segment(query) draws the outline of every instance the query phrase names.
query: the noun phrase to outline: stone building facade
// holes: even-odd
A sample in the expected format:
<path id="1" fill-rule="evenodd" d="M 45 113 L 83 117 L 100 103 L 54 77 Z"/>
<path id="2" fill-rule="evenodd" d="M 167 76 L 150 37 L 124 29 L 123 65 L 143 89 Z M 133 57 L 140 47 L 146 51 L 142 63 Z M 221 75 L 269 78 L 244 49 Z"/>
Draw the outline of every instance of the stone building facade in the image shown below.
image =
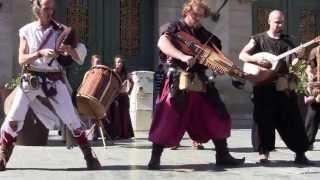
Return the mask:
<path id="1" fill-rule="evenodd" d="M 14 76 L 19 72 L 18 59 L 17 61 L 18 47 L 18 39 L 19 41 L 17 29 L 20 27 L 24 24 L 32 19 L 31 11 L 30 10 L 28 1 L 16 0 L 0 0 L 1 5 L 0 10 L 0 85 L 2 86 L 8 80 Z"/>
<path id="2" fill-rule="evenodd" d="M 80 16 L 86 16 L 87 24 L 81 26 L 86 26 L 88 42 L 87 46 L 90 54 L 97 53 L 102 54 L 108 64 L 111 62 L 111 57 L 115 54 L 122 52 L 123 47 L 129 48 L 135 45 L 129 52 L 134 54 L 129 58 L 129 70 L 152 70 L 158 62 L 158 52 L 156 45 L 161 26 L 170 21 L 180 18 L 180 14 L 182 6 L 185 0 L 65 0 L 57 0 L 58 12 L 57 10 L 58 19 L 64 22 L 68 6 L 67 2 L 80 3 L 86 8 L 84 13 Z M 265 19 L 267 14 L 271 9 L 276 8 L 282 9 L 290 16 L 297 14 L 297 10 L 293 11 L 294 8 L 301 7 L 300 0 L 285 0 L 281 1 L 275 0 L 208 0 L 208 3 L 213 13 L 226 2 L 225 6 L 220 10 L 220 17 L 216 22 L 209 18 L 204 21 L 204 26 L 222 40 L 224 54 L 241 67 L 242 63 L 238 59 L 238 55 L 243 46 L 248 42 L 250 35 L 256 32 L 257 26 L 261 29 L 265 28 L 266 23 Z M 19 71 L 19 67 L 17 63 L 18 41 L 18 28 L 32 19 L 29 0 L 0 0 L 1 5 L 0 10 L 0 84 L 1 86 L 9 79 L 16 75 Z M 251 122 L 252 105 L 250 101 L 251 89 L 250 83 L 247 83 L 245 90 L 239 90 L 232 87 L 230 77 L 226 76 L 217 77 L 217 86 L 234 120 L 234 127 L 249 127 Z M 131 43 L 123 46 L 123 36 L 129 36 L 140 32 L 138 40 L 131 37 L 128 37 Z M 309 0 L 303 4 L 311 4 L 308 8 L 314 10 L 319 8 L 319 3 L 315 0 Z M 136 46 L 150 48 L 145 51 L 151 51 L 151 56 L 145 52 L 140 48 L 140 56 L 134 53 Z M 124 22 L 132 25 L 138 29 L 132 29 L 132 33 L 123 32 L 123 28 L 127 28 L 128 24 L 120 24 Z M 88 67 L 87 63 L 81 71 L 75 71 L 77 75 L 83 73 Z M 319 24 L 309 25 L 319 31 Z M 124 19 L 128 11 L 130 20 Z M 290 22 L 289 27 L 291 27 L 294 21 Z M 300 27 L 292 28 L 295 31 Z M 135 17 L 130 16 L 131 12 Z M 257 23 L 260 17 L 261 22 Z"/>

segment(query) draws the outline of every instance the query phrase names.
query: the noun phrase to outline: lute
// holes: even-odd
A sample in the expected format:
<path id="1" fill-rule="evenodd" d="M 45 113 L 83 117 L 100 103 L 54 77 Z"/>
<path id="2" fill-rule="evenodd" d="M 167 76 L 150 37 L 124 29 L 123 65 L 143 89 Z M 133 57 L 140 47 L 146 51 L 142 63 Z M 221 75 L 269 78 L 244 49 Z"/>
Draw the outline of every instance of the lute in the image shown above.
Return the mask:
<path id="1" fill-rule="evenodd" d="M 272 68 L 268 69 L 260 66 L 256 64 L 250 63 L 244 63 L 243 69 L 243 73 L 244 72 L 252 76 L 252 80 L 250 77 L 250 80 L 254 83 L 259 84 L 259 83 L 269 79 L 273 74 L 277 72 L 279 65 L 280 60 L 302 49 L 320 41 L 320 35 L 312 40 L 296 47 L 281 54 L 277 56 L 271 53 L 266 52 L 262 52 L 254 54 L 253 56 L 256 57 L 262 58 L 268 61 L 272 64 Z"/>

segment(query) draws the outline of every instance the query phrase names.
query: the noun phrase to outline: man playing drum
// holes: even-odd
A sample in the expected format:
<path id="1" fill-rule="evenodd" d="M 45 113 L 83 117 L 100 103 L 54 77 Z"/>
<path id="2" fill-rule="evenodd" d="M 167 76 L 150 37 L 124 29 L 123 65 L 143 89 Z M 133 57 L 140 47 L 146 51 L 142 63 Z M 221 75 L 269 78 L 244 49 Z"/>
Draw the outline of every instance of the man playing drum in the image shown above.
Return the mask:
<path id="1" fill-rule="evenodd" d="M 72 54 L 77 52 L 72 48 L 66 47 L 62 44 L 57 51 L 55 42 L 59 34 L 58 30 L 52 25 L 52 17 L 54 10 L 54 0 L 37 0 L 33 2 L 33 11 L 37 20 L 24 26 L 19 31 L 20 40 L 19 53 L 19 64 L 24 67 L 21 86 L 17 87 L 16 94 L 13 104 L 7 115 L 1 128 L 0 147 L 0 170 L 4 170 L 12 152 L 15 139 L 19 132 L 23 127 L 25 116 L 29 106 L 47 128 L 52 128 L 59 126 L 61 120 L 70 129 L 83 154 L 87 164 L 87 169 L 100 169 L 101 165 L 95 156 L 89 144 L 85 135 L 85 131 L 81 128 L 80 119 L 76 114 L 72 104 L 71 98 L 66 85 L 63 79 L 62 70 L 62 66 L 55 60 L 56 52 Z M 41 103 L 46 102 L 46 107 Z"/>

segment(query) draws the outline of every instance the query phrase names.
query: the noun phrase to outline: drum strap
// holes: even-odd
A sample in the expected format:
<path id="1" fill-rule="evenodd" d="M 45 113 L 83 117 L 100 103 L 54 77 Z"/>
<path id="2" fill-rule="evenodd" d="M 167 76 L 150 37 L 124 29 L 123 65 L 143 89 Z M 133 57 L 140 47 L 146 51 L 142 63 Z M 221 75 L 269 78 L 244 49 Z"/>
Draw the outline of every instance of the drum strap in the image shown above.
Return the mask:
<path id="1" fill-rule="evenodd" d="M 104 91 L 103 92 L 102 96 L 100 97 L 105 97 L 107 91 L 110 87 L 112 80 L 112 74 L 110 74 L 109 82 L 106 87 Z M 103 99 L 99 99 L 100 101 Z M 110 73 L 112 73 L 111 71 Z"/>

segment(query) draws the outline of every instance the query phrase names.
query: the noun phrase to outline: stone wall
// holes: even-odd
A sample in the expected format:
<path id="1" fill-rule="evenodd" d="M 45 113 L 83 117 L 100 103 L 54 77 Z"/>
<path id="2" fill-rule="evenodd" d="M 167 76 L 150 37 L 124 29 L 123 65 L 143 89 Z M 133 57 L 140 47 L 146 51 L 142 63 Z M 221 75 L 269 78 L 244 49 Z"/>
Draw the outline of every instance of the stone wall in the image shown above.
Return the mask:
<path id="1" fill-rule="evenodd" d="M 18 29 L 23 25 L 30 21 L 32 16 L 31 17 L 30 5 L 29 1 L 25 0 L 24 1 L 18 0 L 0 0 L 2 4 L 0 11 L 0 78 L 0 86 L 4 85 L 6 81 L 10 79 L 18 73 L 20 68 L 19 68 L 17 56 L 18 54 L 18 44 L 19 40 L 18 35 Z"/>
<path id="2" fill-rule="evenodd" d="M 0 11 L 0 87 L 9 79 L 13 77 L 19 71 L 19 67 L 17 58 L 18 50 L 18 29 L 26 23 L 31 21 L 32 17 L 29 1 L 25 0 L 0 0 L 3 5 Z M 220 38 L 223 44 L 223 51 L 225 55 L 236 62 L 239 66 L 243 66 L 238 59 L 238 55 L 241 49 L 247 42 L 251 34 L 252 24 L 251 5 L 250 1 L 244 1 L 241 4 L 239 0 L 229 0 L 226 6 L 222 9 L 219 21 L 215 22 L 209 18 L 204 21 L 204 26 Z M 217 87 L 220 91 L 222 97 L 225 101 L 230 112 L 234 120 L 234 125 L 237 127 L 248 126 L 250 122 L 252 109 L 251 103 L 249 99 L 251 87 L 248 82 L 248 84 L 245 91 L 236 89 L 232 87 L 230 77 L 226 76 L 217 77 Z M 181 9 L 185 0 L 155 0 L 155 20 L 154 37 L 156 42 L 159 36 L 161 26 L 166 23 L 180 18 Z M 224 0 L 208 0 L 209 7 L 214 11 L 220 7 Z M 158 61 L 158 51 L 155 47 L 155 65 Z"/>
<path id="3" fill-rule="evenodd" d="M 243 63 L 238 59 L 238 55 L 246 43 L 247 44 L 252 33 L 252 10 L 251 3 L 247 2 L 239 3 L 239 1 L 232 0 L 234 1 L 229 1 L 228 11 L 229 13 L 229 17 L 228 22 L 230 31 L 229 32 L 229 40 L 228 38 L 229 48 L 228 57 L 236 61 L 238 66 L 242 67 Z M 252 88 L 250 82 L 247 82 L 246 89 L 241 91 L 241 90 L 232 89 L 232 92 L 229 92 L 228 97 L 229 97 L 227 101 L 232 102 L 229 106 L 233 113 L 234 118 L 238 120 L 236 124 L 240 126 L 250 124 L 252 117 L 252 109 L 253 111 L 252 104 L 250 99 Z"/>
<path id="4" fill-rule="evenodd" d="M 12 12 L 13 6 L 12 8 L 13 2 L 10 0 L 1 0 L 2 6 L 0 10 L 0 62 L 0 85 L 3 85 L 7 79 L 8 80 L 12 75 L 12 68 L 13 70 L 12 57 L 13 52 L 12 49 L 12 38 L 11 34 L 13 29 L 12 28 Z"/>

